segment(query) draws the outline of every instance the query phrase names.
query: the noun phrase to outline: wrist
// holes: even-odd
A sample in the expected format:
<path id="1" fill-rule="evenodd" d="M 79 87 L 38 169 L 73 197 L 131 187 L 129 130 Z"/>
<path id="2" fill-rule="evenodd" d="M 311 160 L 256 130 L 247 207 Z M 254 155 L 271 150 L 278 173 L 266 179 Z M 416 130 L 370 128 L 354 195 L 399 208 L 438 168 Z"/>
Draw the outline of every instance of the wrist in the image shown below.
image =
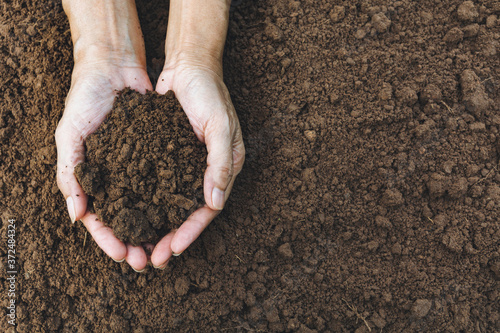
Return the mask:
<path id="1" fill-rule="evenodd" d="M 75 64 L 84 63 L 109 63 L 124 66 L 145 66 L 145 53 L 144 44 L 135 6 L 135 2 L 131 0 L 124 1 L 112 0 L 90 0 L 86 1 L 72 0 L 63 0 L 63 6 L 69 20 L 74 50 L 74 58 Z"/>
<path id="2" fill-rule="evenodd" d="M 167 35 L 165 47 L 166 58 L 165 63 L 165 69 L 173 69 L 185 66 L 191 66 L 202 69 L 207 69 L 214 72 L 222 77 L 222 60 L 224 47 L 228 26 L 230 1 L 224 0 L 209 0 L 201 2 L 194 0 L 171 0 L 170 5 L 169 23 L 167 30 Z"/>

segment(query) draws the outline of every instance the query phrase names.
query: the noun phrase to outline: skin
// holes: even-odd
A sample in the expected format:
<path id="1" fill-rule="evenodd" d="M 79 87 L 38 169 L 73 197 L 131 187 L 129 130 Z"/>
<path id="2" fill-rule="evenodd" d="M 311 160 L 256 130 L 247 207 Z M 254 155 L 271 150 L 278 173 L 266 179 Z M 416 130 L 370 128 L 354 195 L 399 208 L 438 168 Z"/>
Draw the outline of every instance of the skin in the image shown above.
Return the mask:
<path id="1" fill-rule="evenodd" d="M 232 188 L 235 178 L 242 168 L 245 152 L 238 119 L 222 77 L 222 57 L 227 28 L 230 1 L 216 0 L 199 1 L 193 0 L 171 0 L 165 50 L 166 58 L 163 70 L 158 79 L 156 91 L 161 94 L 173 90 L 188 117 L 198 139 L 206 144 L 208 153 L 204 184 L 205 206 L 196 211 L 176 230 L 171 231 L 155 245 L 133 246 L 122 242 L 115 237 L 111 229 L 87 210 L 87 197 L 74 175 L 74 167 L 85 159 L 85 138 L 96 130 L 110 111 L 117 91 L 129 86 L 142 93 L 154 89 L 147 75 L 144 44 L 134 1 L 104 0 L 64 0 L 63 6 L 69 20 L 74 48 L 74 66 L 70 90 L 66 99 L 65 110 L 55 133 L 58 154 L 57 169 L 57 179 L 58 185 L 66 200 L 71 221 L 81 220 L 100 248 L 115 261 L 127 261 L 134 270 L 142 271 L 150 260 L 154 267 L 164 269 L 172 255 L 180 254 L 197 238 L 224 206 Z M 153 251 L 150 258 L 145 253 L 144 246 Z"/>

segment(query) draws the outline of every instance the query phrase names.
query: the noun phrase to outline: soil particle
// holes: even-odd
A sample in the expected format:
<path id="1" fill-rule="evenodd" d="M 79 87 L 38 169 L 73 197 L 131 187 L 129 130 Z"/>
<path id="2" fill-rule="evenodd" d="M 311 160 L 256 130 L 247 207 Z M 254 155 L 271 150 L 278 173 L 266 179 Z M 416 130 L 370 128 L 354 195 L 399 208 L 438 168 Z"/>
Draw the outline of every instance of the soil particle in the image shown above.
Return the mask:
<path id="1" fill-rule="evenodd" d="M 475 21 L 479 16 L 479 14 L 473 1 L 466 1 L 462 3 L 458 6 L 457 13 L 459 19 L 466 22 Z"/>
<path id="2" fill-rule="evenodd" d="M 329 15 L 331 19 L 334 23 L 338 22 L 344 19 L 345 15 L 345 8 L 346 7 L 342 6 L 335 5 L 333 9 L 330 11 Z"/>
<path id="3" fill-rule="evenodd" d="M 468 182 L 466 178 L 465 177 L 461 177 L 459 178 L 451 181 L 448 187 L 448 193 L 450 197 L 454 199 L 458 199 L 462 197 L 467 193 L 468 187 Z"/>
<path id="4" fill-rule="evenodd" d="M 479 25 L 475 23 L 476 24 L 471 24 L 466 26 L 463 28 L 464 36 L 464 37 L 469 38 L 477 36 L 479 32 Z"/>
<path id="5" fill-rule="evenodd" d="M 379 93 L 379 98 L 384 101 L 389 100 L 392 98 L 392 86 L 388 83 L 383 82 L 382 88 Z"/>
<path id="6" fill-rule="evenodd" d="M 414 316 L 418 318 L 422 318 L 428 315 L 429 312 L 432 306 L 432 301 L 431 301 L 427 299 L 417 299 L 412 306 L 411 311 Z"/>
<path id="7" fill-rule="evenodd" d="M 404 199 L 402 193 L 397 190 L 398 189 L 387 189 L 384 193 L 381 200 L 381 203 L 386 206 L 391 207 L 398 206 L 404 203 Z"/>
<path id="8" fill-rule="evenodd" d="M 450 250 L 454 252 L 462 252 L 465 241 L 465 238 L 461 231 L 456 227 L 452 227 L 447 230 L 443 236 L 442 243 Z"/>
<path id="9" fill-rule="evenodd" d="M 275 42 L 280 42 L 284 40 L 284 34 L 282 30 L 278 27 L 275 25 L 271 23 L 268 23 L 266 27 L 265 32 L 266 36 L 271 40 Z"/>
<path id="10" fill-rule="evenodd" d="M 382 33 L 386 32 L 389 28 L 391 24 L 391 20 L 383 13 L 378 13 L 374 15 L 373 15 L 371 20 L 371 24 L 375 29 L 378 33 Z"/>
<path id="11" fill-rule="evenodd" d="M 486 111 L 490 105 L 490 100 L 479 78 L 473 70 L 467 69 L 462 72 L 460 81 L 462 88 L 463 100 L 468 110 L 478 117 L 480 117 L 484 111 Z"/>
<path id="12" fill-rule="evenodd" d="M 442 231 L 448 225 L 449 221 L 449 217 L 445 214 L 437 214 L 432 220 L 433 224 L 434 222 L 438 228 L 438 230 Z"/>
<path id="13" fill-rule="evenodd" d="M 460 28 L 456 27 L 455 27 L 450 30 L 447 33 L 444 37 L 444 41 L 448 43 L 458 43 L 462 41 L 464 36 L 464 33 Z"/>
<path id="14" fill-rule="evenodd" d="M 293 258 L 293 251 L 292 251 L 290 243 L 285 243 L 278 248 L 278 253 L 284 257 L 285 258 L 289 258 L 287 259 Z"/>
<path id="15" fill-rule="evenodd" d="M 423 90 L 421 93 L 421 100 L 423 103 L 434 102 L 440 102 L 442 98 L 442 92 L 441 90 L 437 85 L 433 84 L 428 84 Z"/>
<path id="16" fill-rule="evenodd" d="M 486 22 L 486 27 L 489 28 L 493 28 L 497 26 L 498 22 L 498 17 L 495 15 L 491 15 L 487 17 Z"/>
<path id="17" fill-rule="evenodd" d="M 403 87 L 403 88 L 397 91 L 397 96 L 400 101 L 404 104 L 411 106 L 415 104 L 418 100 L 418 96 L 415 90 L 409 87 Z"/>
<path id="18" fill-rule="evenodd" d="M 118 238 L 136 245 L 146 242 L 153 242 L 186 219 L 189 214 L 203 202 L 202 189 L 203 174 L 206 154 L 204 146 L 197 140 L 185 115 L 172 92 L 162 96 L 152 92 L 142 95 L 129 88 L 119 93 L 115 101 L 113 109 L 99 129 L 87 138 L 86 162 L 79 164 L 75 170 L 77 177 L 85 192 L 90 195 L 94 210 L 102 221 L 109 223 Z"/>

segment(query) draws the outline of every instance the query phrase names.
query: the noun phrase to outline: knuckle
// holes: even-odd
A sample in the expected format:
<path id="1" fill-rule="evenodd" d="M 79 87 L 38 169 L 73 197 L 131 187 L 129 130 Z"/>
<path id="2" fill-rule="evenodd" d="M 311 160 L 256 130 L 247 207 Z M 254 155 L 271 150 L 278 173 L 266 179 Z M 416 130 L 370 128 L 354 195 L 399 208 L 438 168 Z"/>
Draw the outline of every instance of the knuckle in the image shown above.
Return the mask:
<path id="1" fill-rule="evenodd" d="M 218 170 L 219 176 L 222 181 L 226 183 L 228 183 L 231 179 L 233 176 L 234 169 L 232 165 L 223 165 L 218 168 Z"/>

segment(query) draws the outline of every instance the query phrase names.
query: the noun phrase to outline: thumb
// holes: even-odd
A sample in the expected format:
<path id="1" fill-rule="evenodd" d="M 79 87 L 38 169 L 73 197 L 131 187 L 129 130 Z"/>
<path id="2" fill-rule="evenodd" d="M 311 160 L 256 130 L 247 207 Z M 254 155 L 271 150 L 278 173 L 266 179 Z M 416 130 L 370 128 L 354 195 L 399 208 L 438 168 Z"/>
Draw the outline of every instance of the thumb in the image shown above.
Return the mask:
<path id="1" fill-rule="evenodd" d="M 208 153 L 207 160 L 207 168 L 205 172 L 204 183 L 204 191 L 205 201 L 210 208 L 216 210 L 222 210 L 229 193 L 230 189 L 229 185 L 233 177 L 234 171 L 233 161 L 232 140 L 230 133 L 230 128 L 229 124 L 224 124 L 211 131 L 207 129 L 205 136 L 205 141 Z"/>
<path id="2" fill-rule="evenodd" d="M 72 222 L 79 220 L 85 215 L 87 208 L 87 196 L 79 184 L 74 173 L 74 169 L 77 164 L 83 162 L 85 158 L 85 153 L 84 140 L 81 134 L 63 116 L 56 130 L 55 135 L 57 150 L 57 184 L 66 201 L 69 215 Z"/>

